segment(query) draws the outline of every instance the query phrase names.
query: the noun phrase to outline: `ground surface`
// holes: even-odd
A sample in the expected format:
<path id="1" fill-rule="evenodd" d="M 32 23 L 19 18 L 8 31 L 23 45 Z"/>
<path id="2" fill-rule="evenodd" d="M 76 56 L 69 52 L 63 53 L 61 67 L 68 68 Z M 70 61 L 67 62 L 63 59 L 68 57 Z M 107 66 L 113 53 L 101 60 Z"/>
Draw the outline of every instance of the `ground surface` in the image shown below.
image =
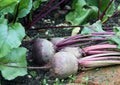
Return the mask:
<path id="1" fill-rule="evenodd" d="M 120 85 L 120 78 L 119 80 L 120 76 L 120 66 L 111 66 L 109 67 L 99 68 L 92 70 L 90 70 L 86 72 L 82 72 L 80 73 L 75 81 L 75 83 L 69 84 L 68 85 L 80 84 L 81 82 L 81 84 L 90 85 Z"/>

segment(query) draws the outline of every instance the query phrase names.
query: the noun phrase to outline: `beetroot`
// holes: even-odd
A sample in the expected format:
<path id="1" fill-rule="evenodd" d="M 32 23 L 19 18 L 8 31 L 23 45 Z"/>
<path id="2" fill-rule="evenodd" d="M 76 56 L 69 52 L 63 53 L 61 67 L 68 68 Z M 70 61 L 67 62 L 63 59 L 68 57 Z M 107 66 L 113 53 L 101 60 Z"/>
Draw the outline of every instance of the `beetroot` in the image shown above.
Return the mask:
<path id="1" fill-rule="evenodd" d="M 81 48 L 77 47 L 66 47 L 60 50 L 61 51 L 65 52 L 69 52 L 73 54 L 74 54 L 75 57 L 79 59 L 80 58 L 81 58 L 83 53 Z"/>
<path id="2" fill-rule="evenodd" d="M 78 67 L 78 63 L 77 59 L 72 53 L 66 52 L 60 52 L 56 53 L 52 59 L 52 63 L 51 61 L 52 65 L 52 70 L 54 74 L 55 77 L 64 78 L 69 76 L 69 75 L 77 73 Z"/>
<path id="3" fill-rule="evenodd" d="M 40 65 L 44 65 L 50 61 L 53 56 L 55 52 L 54 45 L 49 41 L 45 39 L 42 39 L 38 38 L 34 40 L 32 52 L 33 52 L 33 59 L 36 63 Z"/>
<path id="4" fill-rule="evenodd" d="M 56 38 L 51 38 L 50 41 L 55 45 L 61 41 L 65 39 L 66 38 L 60 37 L 54 37 Z"/>

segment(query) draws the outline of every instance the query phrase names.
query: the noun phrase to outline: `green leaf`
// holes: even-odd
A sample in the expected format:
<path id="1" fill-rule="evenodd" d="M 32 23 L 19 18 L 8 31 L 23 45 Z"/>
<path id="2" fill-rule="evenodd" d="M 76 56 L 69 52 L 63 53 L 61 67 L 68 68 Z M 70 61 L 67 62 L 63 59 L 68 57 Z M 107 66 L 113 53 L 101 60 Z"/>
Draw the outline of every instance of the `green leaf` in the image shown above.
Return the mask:
<path id="1" fill-rule="evenodd" d="M 42 2 L 45 2 L 49 0 L 34 0 L 33 4 L 33 8 L 31 9 L 35 10 L 40 6 Z"/>
<path id="2" fill-rule="evenodd" d="M 115 11 L 115 3 L 113 2 L 108 9 L 105 14 L 102 20 L 102 22 L 105 22 L 108 18 L 112 16 Z M 105 8 L 109 2 L 111 0 L 104 0 L 103 3 L 105 4 L 102 5 L 101 10 L 105 9 Z M 102 10 L 101 12 L 103 12 Z M 103 6 L 104 5 L 106 6 Z"/>
<path id="3" fill-rule="evenodd" d="M 85 0 L 74 0 L 74 1 L 72 5 L 72 9 L 76 9 L 75 10 L 69 13 L 68 14 L 66 17 L 66 21 L 70 22 L 72 25 L 76 25 L 83 24 L 89 19 L 90 19 L 90 15 L 96 14 L 98 9 L 96 8 L 98 7 L 93 6 L 89 6 L 86 2 Z"/>
<path id="4" fill-rule="evenodd" d="M 120 36 L 116 35 L 114 37 L 113 35 L 110 39 L 110 42 L 113 43 L 118 44 L 116 45 L 120 46 Z"/>
<path id="5" fill-rule="evenodd" d="M 81 34 L 88 34 L 94 32 L 104 32 L 104 30 L 102 28 L 102 22 L 100 20 L 95 23 L 91 25 L 88 25 L 84 26 L 83 30 L 82 30 Z"/>
<path id="6" fill-rule="evenodd" d="M 120 11 L 120 5 L 118 5 L 117 10 Z"/>
<path id="7" fill-rule="evenodd" d="M 117 44 L 117 48 L 120 49 L 120 27 L 113 27 L 113 31 L 115 32 L 115 35 L 111 37 L 110 36 L 109 42 L 115 44 Z"/>
<path id="8" fill-rule="evenodd" d="M 23 67 L 27 67 L 26 56 L 26 51 L 28 51 L 24 48 L 15 48 L 17 49 L 13 49 L 11 53 L 6 56 L 2 58 L 0 58 L 0 69 L 3 77 L 8 80 L 11 80 L 19 76 L 23 76 L 27 74 L 27 68 L 22 68 L 8 67 L 9 66 L 14 66 Z"/>
<path id="9" fill-rule="evenodd" d="M 113 29 L 113 31 L 117 34 L 115 35 L 120 35 L 120 27 L 118 27 L 114 26 Z"/>
<path id="10" fill-rule="evenodd" d="M 100 3 L 100 0 L 86 0 L 87 3 L 91 6 L 96 6 L 98 9 L 98 6 L 100 9 L 98 10 L 100 11 L 100 15 L 102 15 L 102 14 L 108 5 L 108 2 L 109 4 L 110 0 L 102 0 L 100 8 L 99 6 Z M 111 16 L 112 16 L 115 11 L 115 5 L 114 0 L 113 2 L 108 9 L 105 14 L 102 20 L 102 22 L 104 22 Z M 93 16 L 92 15 L 92 17 L 93 17 Z M 97 17 L 96 16 L 96 18 L 97 18 Z"/>
<path id="11" fill-rule="evenodd" d="M 21 18 L 27 15 L 30 11 L 32 7 L 32 0 L 21 0 L 19 4 L 18 13 L 18 18 Z"/>
<path id="12" fill-rule="evenodd" d="M 91 20 L 95 20 L 98 19 L 98 11 L 100 0 L 74 0 L 72 6 L 73 11 L 69 12 L 66 16 L 66 21 L 70 22 L 72 25 L 82 25 L 87 23 Z M 115 6 L 114 2 L 113 2 L 108 9 L 103 17 L 102 22 L 105 22 L 111 15 L 112 17 L 112 15 L 115 11 Z M 102 14 L 106 8 L 108 4 L 110 1 L 111 0 L 102 0 L 102 4 L 101 2 L 102 5 L 100 7 L 99 12 L 100 10 L 100 15 L 102 15 Z"/>
<path id="13" fill-rule="evenodd" d="M 13 5 L 11 4 L 15 4 L 19 2 L 19 0 L 0 0 L 0 10 L 7 7 Z"/>
<path id="14" fill-rule="evenodd" d="M 9 13 L 14 13 L 15 7 L 16 9 L 16 4 L 12 4 L 12 5 L 6 7 L 1 10 L 0 9 L 0 14 L 1 16 Z"/>
<path id="15" fill-rule="evenodd" d="M 88 5 L 93 6 L 93 5 L 98 6 L 99 5 L 99 1 L 101 0 L 84 0 L 86 1 Z"/>
<path id="16" fill-rule="evenodd" d="M 6 20 L 3 21 L 3 24 L 1 20 L 0 19 L 1 24 L 0 22 L 0 28 L 1 26 L 0 31 L 0 40 L 1 38 L 0 45 L 0 58 L 5 56 L 10 52 L 11 52 L 12 49 L 15 48 L 19 47 L 21 43 L 21 42 L 25 35 L 25 31 L 23 26 L 19 23 L 10 24 L 8 27 Z"/>

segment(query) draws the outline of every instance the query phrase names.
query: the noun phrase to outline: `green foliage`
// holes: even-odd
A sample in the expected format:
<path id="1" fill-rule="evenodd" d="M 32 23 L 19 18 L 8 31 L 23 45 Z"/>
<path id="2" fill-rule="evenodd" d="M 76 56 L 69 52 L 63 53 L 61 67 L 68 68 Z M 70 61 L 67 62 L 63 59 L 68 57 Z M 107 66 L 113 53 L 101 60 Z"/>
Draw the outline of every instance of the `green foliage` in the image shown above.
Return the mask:
<path id="1" fill-rule="evenodd" d="M 18 10 L 19 14 L 18 12 L 18 18 L 21 18 L 27 15 L 30 11 L 32 7 L 32 0 L 21 0 L 19 4 Z"/>
<path id="2" fill-rule="evenodd" d="M 4 7 L 2 7 L 2 9 L 0 11 L 0 16 L 3 15 L 10 13 L 14 13 L 16 6 L 17 3 L 13 3 L 8 5 Z"/>
<path id="3" fill-rule="evenodd" d="M 114 43 L 117 44 L 118 49 L 120 49 L 120 27 L 114 27 L 114 29 L 115 35 L 110 38 L 110 43 Z"/>
<path id="4" fill-rule="evenodd" d="M 113 2 L 108 9 L 105 14 L 102 20 L 102 22 L 105 22 L 108 18 L 112 16 L 115 11 L 115 6 L 114 2 Z M 100 9 L 100 13 L 102 13 L 105 9 L 110 1 L 111 0 L 103 0 L 103 2 L 101 3 L 103 3 Z"/>
<path id="5" fill-rule="evenodd" d="M 27 68 L 19 68 L 20 65 L 20 67 L 24 66 L 22 67 L 27 67 L 26 56 L 26 51 L 28 51 L 24 48 L 14 48 L 16 49 L 12 49 L 11 53 L 10 53 L 6 56 L 2 58 L 0 58 L 0 69 L 2 74 L 4 78 L 10 80 L 15 78 L 19 76 L 23 76 L 27 74 Z M 16 66 L 16 68 L 14 67 L 8 67 L 11 66 Z M 17 67 L 18 65 L 18 69 Z"/>
<path id="6" fill-rule="evenodd" d="M 120 4 L 117 9 L 119 12 L 120 10 Z"/>
<path id="7" fill-rule="evenodd" d="M 5 20 L 1 19 L 0 20 L 1 21 L 0 26 L 1 27 L 0 32 L 1 32 L 0 35 L 1 42 L 0 43 L 0 58 L 5 56 L 10 52 L 11 52 L 12 49 L 15 48 L 19 47 L 21 43 L 21 42 L 25 35 L 25 31 L 23 26 L 19 23 L 16 22 L 16 23 L 8 25 L 7 22 L 7 21 L 8 20 L 4 19 Z M 2 20 L 4 20 L 2 22 L 1 20 Z"/>
<path id="8" fill-rule="evenodd" d="M 95 23 L 94 23 L 91 25 L 87 24 L 89 25 L 85 25 L 81 33 L 82 34 L 89 34 L 93 32 L 104 32 L 104 30 L 102 28 L 102 22 L 100 20 L 98 21 Z"/>
<path id="9" fill-rule="evenodd" d="M 35 10 L 39 7 L 41 3 L 48 1 L 49 0 L 34 0 L 33 5 L 33 10 Z"/>
<path id="10" fill-rule="evenodd" d="M 86 76 L 82 78 L 85 80 L 86 85 L 88 85 L 89 79 L 89 78 L 90 77 Z"/>
<path id="11" fill-rule="evenodd" d="M 85 0 L 74 0 L 73 4 L 72 5 L 72 9 L 73 9 L 75 10 L 69 13 L 68 14 L 66 17 L 66 21 L 70 22 L 72 25 L 77 25 L 85 23 L 85 21 L 87 21 L 90 15 L 92 15 L 94 12 L 96 14 L 98 10 L 95 6 L 88 6 Z"/>
<path id="12" fill-rule="evenodd" d="M 0 0 L 0 70 L 2 74 L 3 77 L 8 80 L 11 80 L 19 76 L 25 76 L 23 75 L 27 74 L 27 68 L 24 67 L 27 67 L 26 55 L 26 51 L 28 51 L 24 48 L 18 47 L 20 46 L 22 41 L 26 34 L 25 35 L 25 30 L 23 26 L 21 24 L 17 18 L 22 18 L 26 16 L 30 11 L 32 7 L 32 0 Z M 9 22 L 9 18 L 7 19 L 5 19 L 5 15 L 10 15 L 10 14 L 15 18 L 14 22 Z M 25 68 L 22 68 L 23 67 Z"/>
<path id="13" fill-rule="evenodd" d="M 43 78 L 42 85 L 48 85 L 47 81 L 48 80 L 44 79 Z"/>
<path id="14" fill-rule="evenodd" d="M 15 4 L 19 2 L 19 0 L 0 0 L 0 10 L 12 5 L 13 4 Z"/>
<path id="15" fill-rule="evenodd" d="M 110 1 L 111 0 L 102 0 L 102 4 L 99 10 L 99 4 L 100 0 L 74 0 L 72 6 L 72 8 L 74 11 L 69 12 L 67 16 L 66 17 L 66 21 L 70 22 L 72 25 L 78 25 L 88 23 L 88 20 L 89 22 L 92 18 L 92 20 L 96 20 L 98 17 L 98 8 L 101 16 L 101 14 L 102 14 Z M 112 3 L 106 12 L 102 20 L 102 22 L 105 22 L 108 18 L 108 17 L 112 16 L 113 12 L 114 14 L 115 9 L 115 5 L 116 4 Z"/>
<path id="16" fill-rule="evenodd" d="M 25 56 L 26 58 L 26 49 L 24 48 L 18 47 L 20 46 L 22 41 L 26 34 L 25 35 L 25 30 L 24 28 L 19 21 L 19 18 L 23 18 L 24 17 L 31 12 L 32 6 L 35 9 L 37 9 L 41 3 L 46 1 L 48 0 L 35 0 L 33 3 L 33 0 L 0 0 L 0 70 L 1 72 L 3 77 L 8 80 L 11 80 L 17 77 L 18 76 L 25 76 L 23 75 L 27 74 L 27 68 L 24 67 L 27 67 L 27 62 Z M 8 18 L 6 19 L 5 17 L 7 14 Z M 23 67 L 25 68 L 22 68 Z"/>
<path id="17" fill-rule="evenodd" d="M 37 75 L 36 71 L 30 71 L 30 75 L 32 75 L 32 77 L 36 77 Z"/>

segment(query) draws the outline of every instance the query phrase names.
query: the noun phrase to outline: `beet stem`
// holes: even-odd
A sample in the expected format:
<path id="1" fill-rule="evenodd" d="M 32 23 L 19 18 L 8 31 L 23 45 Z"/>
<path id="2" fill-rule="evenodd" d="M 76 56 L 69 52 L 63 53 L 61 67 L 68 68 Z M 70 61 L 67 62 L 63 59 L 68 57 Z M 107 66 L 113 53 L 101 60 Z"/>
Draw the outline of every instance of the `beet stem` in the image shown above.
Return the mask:
<path id="1" fill-rule="evenodd" d="M 120 55 L 120 52 L 112 52 L 114 53 L 109 53 L 97 54 L 89 56 L 84 57 L 78 60 L 79 62 L 83 62 L 81 61 L 86 60 L 92 58 L 105 56 L 115 55 L 117 55 L 115 56 Z"/>
<path id="2" fill-rule="evenodd" d="M 94 32 L 90 34 L 99 35 L 114 35 L 116 33 L 114 32 Z"/>
<path id="3" fill-rule="evenodd" d="M 109 40 L 106 38 L 84 38 L 82 39 L 70 40 L 65 42 L 65 41 L 61 43 L 61 42 L 56 44 L 56 46 L 63 46 L 64 45 L 76 43 L 84 41 L 95 41 L 102 40 L 100 41 Z"/>
<path id="4" fill-rule="evenodd" d="M 116 51 L 111 51 L 101 50 L 103 51 L 99 50 L 92 50 L 94 51 L 89 51 L 88 50 L 87 55 L 99 54 L 104 53 L 109 53 L 114 52 Z"/>
<path id="5" fill-rule="evenodd" d="M 57 5 L 58 6 L 63 2 L 65 1 L 63 0 L 60 1 L 60 2 L 55 5 L 44 14 L 41 15 L 41 16 L 34 19 L 32 23 L 31 21 L 29 25 L 28 24 L 29 27 L 33 26 L 37 21 L 38 23 L 38 19 L 39 20 L 47 15 L 52 11 L 55 9 L 56 9 Z"/>
<path id="6" fill-rule="evenodd" d="M 101 60 L 99 61 L 84 61 L 78 64 L 82 65 L 80 66 L 89 67 L 98 67 L 111 65 L 118 64 L 120 64 L 120 60 L 103 60 L 105 61 Z"/>
<path id="7" fill-rule="evenodd" d="M 102 20 L 107 11 L 111 5 L 114 0 L 110 0 L 110 1 L 103 12 L 99 19 Z"/>
<path id="8" fill-rule="evenodd" d="M 50 69 L 52 67 L 50 66 L 46 66 L 36 67 L 32 67 L 28 66 L 28 67 L 23 66 L 19 66 L 11 65 L 0 63 L 0 65 L 7 66 L 5 67 L 17 68 L 21 68 L 34 69 Z"/>
<path id="9" fill-rule="evenodd" d="M 79 47 L 89 45 L 93 42 L 90 41 L 88 42 L 87 42 L 79 44 L 75 44 L 69 45 L 71 44 L 67 45 L 63 46 L 65 45 L 62 46 L 58 46 L 57 49 L 58 50 L 62 49 L 62 48 L 70 46 L 68 47 Z"/>
<path id="10" fill-rule="evenodd" d="M 62 44 L 62 45 L 68 42 L 71 42 L 67 44 L 71 44 L 72 40 L 73 42 L 77 42 L 77 40 L 76 39 L 81 39 L 82 40 L 83 39 L 84 40 L 83 38 L 86 38 L 86 37 L 102 37 L 105 38 L 107 40 L 108 37 L 112 36 L 112 33 L 110 33 L 108 34 L 106 31 L 105 33 L 102 32 L 101 34 L 98 33 L 98 34 L 97 33 L 88 34 L 88 35 L 80 35 L 80 34 L 73 36 L 69 37 L 64 40 L 63 40 L 62 41 L 56 44 L 56 46 L 60 46 Z M 93 40 L 93 39 L 89 38 L 89 40 Z M 103 35 L 103 34 L 106 34 L 106 35 Z M 105 40 L 103 39 L 103 40 Z M 107 34 L 106 33 L 107 33 Z M 82 39 L 81 39 L 82 38 Z M 96 38 L 97 39 L 97 38 Z M 99 39 L 99 38 L 98 39 Z M 74 40 L 74 41 L 73 40 Z M 76 40 L 76 41 L 75 41 Z"/>
<path id="11" fill-rule="evenodd" d="M 117 45 L 107 44 L 104 44 L 100 45 L 95 45 L 83 48 L 83 50 L 86 54 L 88 51 L 100 49 L 113 48 L 117 48 Z"/>
<path id="12" fill-rule="evenodd" d="M 99 57 L 86 59 L 85 61 L 94 61 L 105 60 L 105 59 L 109 60 L 113 60 L 120 59 L 120 56 L 106 56 L 104 57 Z M 83 60 L 83 62 L 84 62 L 84 61 Z"/>

